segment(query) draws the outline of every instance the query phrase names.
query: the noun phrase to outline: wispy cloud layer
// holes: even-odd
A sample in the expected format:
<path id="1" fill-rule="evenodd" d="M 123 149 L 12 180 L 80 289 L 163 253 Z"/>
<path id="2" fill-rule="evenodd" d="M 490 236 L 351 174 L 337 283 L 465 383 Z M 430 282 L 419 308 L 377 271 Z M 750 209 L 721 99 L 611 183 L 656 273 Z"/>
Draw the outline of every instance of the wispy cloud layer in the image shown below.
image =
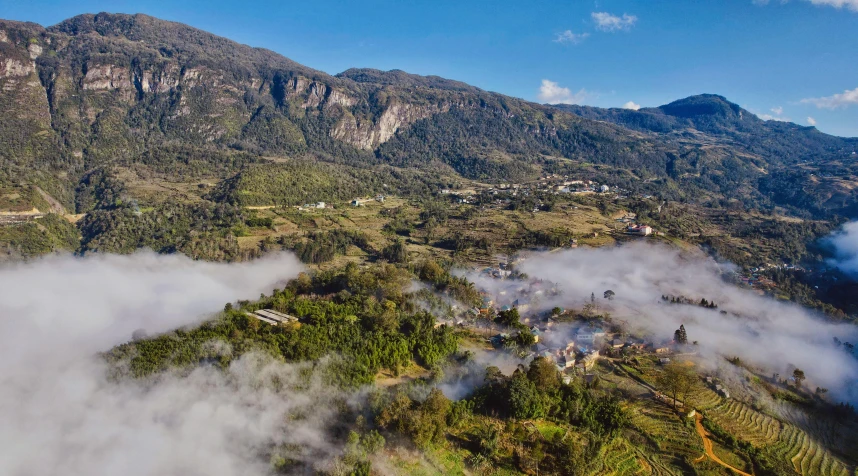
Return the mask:
<path id="1" fill-rule="evenodd" d="M 605 12 L 593 12 L 591 16 L 596 25 L 596 28 L 602 31 L 608 32 L 623 31 L 628 31 L 635 25 L 638 19 L 637 16 L 625 14 L 618 16 Z"/>
<path id="2" fill-rule="evenodd" d="M 598 297 L 608 288 L 616 293 L 613 301 L 599 300 L 600 305 L 613 316 L 614 322 L 627 321 L 629 327 L 657 339 L 670 339 L 675 329 L 684 324 L 691 338 L 699 343 L 698 350 L 713 362 L 721 361 L 724 357 L 740 356 L 741 360 L 771 372 L 785 373 L 791 363 L 807 372 L 808 385 L 827 387 L 837 399 L 858 402 L 858 360 L 833 344 L 833 337 L 855 343 L 858 331 L 853 325 L 829 323 L 798 306 L 775 301 L 726 283 L 721 277 L 722 272 L 731 270 L 709 259 L 693 256 L 665 247 L 636 243 L 616 248 L 582 249 L 536 255 L 519 266 L 530 277 L 545 279 L 558 285 L 560 296 L 539 303 L 539 307 L 549 309 L 553 306 L 580 309 L 589 299 L 592 291 Z M 714 301 L 719 306 L 717 310 L 692 306 L 664 304 L 660 298 L 665 294 Z M 853 266 L 858 247 L 855 237 L 847 234 L 844 240 L 852 240 L 840 247 L 846 259 Z M 858 224 L 846 230 L 858 234 Z"/>
<path id="3" fill-rule="evenodd" d="M 595 97 L 595 94 L 582 88 L 577 92 L 573 93 L 569 88 L 560 86 L 557 82 L 551 81 L 543 78 L 538 95 L 538 99 L 544 103 L 553 104 L 582 104 L 586 101 Z"/>
<path id="4" fill-rule="evenodd" d="M 801 103 L 814 105 L 818 108 L 833 109 L 844 108 L 853 105 L 858 105 L 858 88 L 851 90 L 846 90 L 842 93 L 824 97 L 814 98 L 807 98 L 800 100 Z"/>
<path id="5" fill-rule="evenodd" d="M 854 11 L 858 11 L 858 0 L 808 0 L 815 5 L 827 6 L 831 6 L 837 8 L 847 8 Z"/>
<path id="6" fill-rule="evenodd" d="M 813 117 L 808 116 L 807 119 L 807 123 L 812 126 L 816 126 L 817 122 Z"/>
<path id="7" fill-rule="evenodd" d="M 858 0 L 804 0 L 818 6 L 830 6 L 838 9 L 845 8 L 854 11 L 858 11 Z M 752 0 L 752 3 L 758 5 L 768 5 L 771 0 Z M 787 3 L 789 0 L 781 0 L 781 3 Z"/>
<path id="8" fill-rule="evenodd" d="M 570 30 L 565 30 L 565 31 L 557 35 L 554 41 L 558 43 L 578 45 L 591 35 L 588 33 L 575 33 Z"/>

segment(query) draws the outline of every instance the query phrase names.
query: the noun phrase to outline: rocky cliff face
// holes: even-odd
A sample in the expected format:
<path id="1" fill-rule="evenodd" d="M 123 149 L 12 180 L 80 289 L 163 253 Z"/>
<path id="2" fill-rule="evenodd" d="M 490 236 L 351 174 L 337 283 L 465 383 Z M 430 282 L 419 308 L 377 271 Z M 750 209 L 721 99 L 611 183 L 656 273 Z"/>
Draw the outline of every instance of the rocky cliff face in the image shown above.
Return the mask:
<path id="1" fill-rule="evenodd" d="M 394 102 L 387 106 L 376 120 L 369 119 L 359 120 L 346 110 L 336 126 L 331 132 L 331 136 L 364 150 L 372 150 L 389 140 L 399 130 L 421 119 L 427 118 L 435 114 L 449 111 L 450 107 L 448 104 L 429 105 L 418 105 L 398 102 Z"/>
<path id="2" fill-rule="evenodd" d="M 17 47 L 12 43 L 18 35 L 12 34 L 0 25 L 0 92 L 0 114 L 4 117 L 3 122 L 20 126 L 24 123 L 35 132 L 43 136 L 51 124 L 51 119 L 46 89 L 41 84 L 35 60 L 42 53 L 43 49 L 36 38 L 28 38 L 26 46 Z M 19 131 L 19 138 L 26 141 L 29 137 L 21 137 Z"/>
<path id="3" fill-rule="evenodd" d="M 234 64 L 216 63 L 198 54 L 164 54 L 169 48 L 140 39 L 129 49 L 127 36 L 147 36 L 126 25 L 138 18 L 122 16 L 121 35 L 108 26 L 113 17 L 100 15 L 78 21 L 73 20 L 50 29 L 4 21 L 0 39 L 7 47 L 0 51 L 0 76 L 4 90 L 10 91 L 25 83 L 39 91 L 42 116 L 62 128 L 77 131 L 78 137 L 71 140 L 77 156 L 94 150 L 78 120 L 94 128 L 108 116 L 122 116 L 109 127 L 123 135 L 133 135 L 127 116 L 144 110 L 150 121 L 158 121 L 158 128 L 144 127 L 154 133 L 168 135 L 179 133 L 202 142 L 227 142 L 238 139 L 259 107 L 280 103 L 303 109 L 297 116 L 322 114 L 335 120 L 326 135 L 360 149 L 371 150 L 386 142 L 398 132 L 418 120 L 450 110 L 450 101 L 409 101 L 408 96 L 398 97 L 396 89 L 388 85 L 383 101 L 373 96 L 373 87 L 298 69 L 274 71 L 252 64 L 236 68 Z M 182 47 L 171 45 L 172 50 L 182 51 Z M 48 60 L 35 61 L 47 53 Z M 96 45 L 100 53 L 92 54 Z"/>

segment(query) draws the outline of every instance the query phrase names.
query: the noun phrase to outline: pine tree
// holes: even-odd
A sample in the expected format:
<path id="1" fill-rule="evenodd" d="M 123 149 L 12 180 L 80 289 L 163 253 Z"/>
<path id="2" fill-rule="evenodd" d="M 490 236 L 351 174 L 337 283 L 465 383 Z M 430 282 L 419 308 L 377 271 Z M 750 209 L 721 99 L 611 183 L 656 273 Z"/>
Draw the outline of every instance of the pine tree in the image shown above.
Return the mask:
<path id="1" fill-rule="evenodd" d="M 686 331 L 684 325 L 680 325 L 680 328 L 675 331 L 674 336 L 674 341 L 679 344 L 687 344 L 688 340 Z"/>

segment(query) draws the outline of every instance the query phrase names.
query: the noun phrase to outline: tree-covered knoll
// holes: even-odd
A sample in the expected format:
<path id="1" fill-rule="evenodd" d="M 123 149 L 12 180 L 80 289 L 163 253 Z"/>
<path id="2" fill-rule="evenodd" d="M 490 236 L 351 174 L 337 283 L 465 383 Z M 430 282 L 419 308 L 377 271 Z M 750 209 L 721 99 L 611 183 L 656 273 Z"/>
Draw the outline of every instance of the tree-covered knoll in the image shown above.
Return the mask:
<path id="1" fill-rule="evenodd" d="M 211 357 L 212 341 L 218 341 L 229 345 L 232 353 L 216 356 L 220 365 L 228 365 L 230 361 L 251 350 L 263 351 L 290 361 L 316 360 L 329 355 L 337 355 L 343 357 L 330 377 L 335 383 L 345 386 L 355 386 L 373 382 L 375 376 L 382 368 L 397 373 L 412 362 L 431 368 L 438 365 L 457 349 L 457 338 L 449 327 L 435 327 L 435 317 L 420 310 L 407 294 L 412 275 L 408 271 L 389 265 L 378 265 L 365 268 L 349 265 L 344 268 L 320 273 L 311 278 L 304 274 L 284 288 L 253 302 L 242 302 L 236 307 L 230 305 L 215 319 L 193 329 L 182 329 L 153 338 L 124 344 L 105 354 L 110 362 L 127 364 L 131 375 L 140 378 L 175 367 L 193 366 Z M 300 325 L 271 326 L 245 314 L 256 309 L 271 309 L 297 316 L 301 321 Z"/>

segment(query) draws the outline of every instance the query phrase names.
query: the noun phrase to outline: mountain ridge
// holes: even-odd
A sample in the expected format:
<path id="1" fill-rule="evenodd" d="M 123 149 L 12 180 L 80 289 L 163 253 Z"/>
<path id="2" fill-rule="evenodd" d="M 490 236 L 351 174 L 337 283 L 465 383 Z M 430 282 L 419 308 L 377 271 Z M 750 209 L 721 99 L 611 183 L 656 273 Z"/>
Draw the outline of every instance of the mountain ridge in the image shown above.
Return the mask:
<path id="1" fill-rule="evenodd" d="M 32 23 L 0 21 L 0 110 L 7 118 L 0 125 L 0 187 L 14 189 L 36 186 L 78 214 L 110 209 L 109 200 L 93 196 L 106 181 L 117 185 L 116 169 L 145 169 L 145 175 L 178 180 L 206 171 L 213 182 L 231 180 L 261 158 L 306 159 L 411 178 L 417 173 L 423 182 L 406 186 L 410 193 L 430 193 L 437 184 L 463 179 L 494 183 L 531 179 L 545 173 L 573 174 L 611 184 L 635 193 L 719 207 L 730 203 L 769 212 L 779 207 L 798 216 L 858 216 L 858 172 L 854 155 L 858 139 L 841 138 L 791 124 L 763 121 L 719 95 L 698 95 L 638 111 L 567 105 L 544 105 L 488 91 L 451 79 L 355 67 L 333 76 L 298 63 L 272 51 L 243 45 L 189 26 L 144 15 L 82 14 L 47 28 Z M 255 178 L 266 174 L 254 168 Z"/>

